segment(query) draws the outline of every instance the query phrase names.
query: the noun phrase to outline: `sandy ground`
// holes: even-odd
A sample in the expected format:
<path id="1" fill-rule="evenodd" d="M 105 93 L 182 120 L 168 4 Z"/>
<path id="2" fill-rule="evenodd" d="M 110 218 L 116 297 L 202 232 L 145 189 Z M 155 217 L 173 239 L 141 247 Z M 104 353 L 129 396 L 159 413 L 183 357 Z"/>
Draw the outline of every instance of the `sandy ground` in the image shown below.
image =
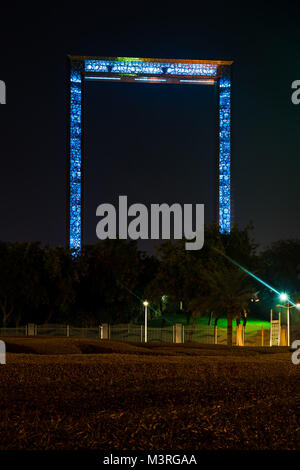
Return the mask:
<path id="1" fill-rule="evenodd" d="M 300 367 L 291 363 L 291 352 L 283 348 L 228 348 L 224 346 L 176 345 L 153 343 L 149 345 L 95 340 L 63 338 L 2 338 L 7 344 L 7 365 L 0 365 L 0 450 L 101 449 L 135 450 L 270 449 L 300 449 L 300 392 L 299 377 Z"/>

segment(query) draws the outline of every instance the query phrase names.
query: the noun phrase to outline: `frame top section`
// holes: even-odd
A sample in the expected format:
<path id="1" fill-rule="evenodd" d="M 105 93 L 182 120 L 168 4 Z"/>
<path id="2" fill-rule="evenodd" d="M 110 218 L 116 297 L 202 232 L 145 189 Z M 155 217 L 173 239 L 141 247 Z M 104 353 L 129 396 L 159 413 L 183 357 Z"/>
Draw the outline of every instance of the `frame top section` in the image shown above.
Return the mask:
<path id="1" fill-rule="evenodd" d="M 213 84 L 215 80 L 219 78 L 222 73 L 222 69 L 232 65 L 234 61 L 212 60 L 163 59 L 157 58 L 106 57 L 94 56 L 77 56 L 69 55 L 68 57 L 72 63 L 79 63 L 84 79 L 91 80 L 111 79 L 120 80 L 135 80 L 165 82 L 200 83 Z"/>
<path id="2" fill-rule="evenodd" d="M 114 57 L 92 56 L 68 55 L 69 59 L 73 61 L 95 60 L 114 61 L 126 61 L 130 62 L 134 61 L 145 62 L 169 63 L 186 64 L 205 64 L 226 65 L 233 65 L 233 60 L 228 61 L 220 60 L 206 60 L 172 59 L 150 58 L 143 58 L 121 57 Z"/>

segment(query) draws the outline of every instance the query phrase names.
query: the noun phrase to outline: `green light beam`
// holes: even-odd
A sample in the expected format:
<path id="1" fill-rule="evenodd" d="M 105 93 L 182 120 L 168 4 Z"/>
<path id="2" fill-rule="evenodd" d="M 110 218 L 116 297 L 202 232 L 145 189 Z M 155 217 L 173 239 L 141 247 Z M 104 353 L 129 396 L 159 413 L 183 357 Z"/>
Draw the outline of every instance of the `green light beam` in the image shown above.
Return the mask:
<path id="1" fill-rule="evenodd" d="M 213 249 L 222 255 L 229 261 L 238 267 L 250 276 L 252 277 L 259 282 L 280 296 L 281 293 L 273 287 L 264 281 L 242 266 L 234 260 L 227 255 L 222 252 L 216 248 Z M 296 307 L 296 304 L 289 298 L 286 300 L 291 304 Z"/>

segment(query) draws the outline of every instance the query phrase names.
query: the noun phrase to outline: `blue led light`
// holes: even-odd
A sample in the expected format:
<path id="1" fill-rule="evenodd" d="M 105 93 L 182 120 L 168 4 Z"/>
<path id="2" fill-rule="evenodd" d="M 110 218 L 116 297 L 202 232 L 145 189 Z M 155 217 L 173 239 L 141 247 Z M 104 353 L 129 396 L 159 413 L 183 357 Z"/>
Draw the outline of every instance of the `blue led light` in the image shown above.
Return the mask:
<path id="1" fill-rule="evenodd" d="M 149 74 L 156 75 L 154 74 L 183 75 L 208 76 L 217 76 L 217 64 L 175 63 L 168 63 L 143 61 L 142 59 L 136 60 L 130 60 L 132 61 L 112 60 L 85 60 L 85 71 L 88 72 L 108 73 L 109 72 L 123 74 Z"/>
<path id="2" fill-rule="evenodd" d="M 219 82 L 219 225 L 221 233 L 229 233 L 231 228 L 231 85 L 230 74 L 225 71 L 221 76 Z"/>
<path id="3" fill-rule="evenodd" d="M 81 73 L 73 67 L 71 70 L 70 83 L 70 157 L 69 194 L 70 198 L 69 202 L 70 206 L 69 223 L 70 238 L 69 242 L 71 250 L 81 250 L 81 150 L 82 124 L 81 120 L 82 92 L 82 82 Z"/>

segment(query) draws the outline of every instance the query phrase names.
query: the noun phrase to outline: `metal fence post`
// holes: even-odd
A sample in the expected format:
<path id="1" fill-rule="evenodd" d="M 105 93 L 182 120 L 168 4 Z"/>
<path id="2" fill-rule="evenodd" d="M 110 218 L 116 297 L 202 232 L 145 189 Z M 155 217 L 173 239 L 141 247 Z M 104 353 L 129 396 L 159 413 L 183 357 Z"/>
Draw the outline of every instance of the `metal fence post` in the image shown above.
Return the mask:
<path id="1" fill-rule="evenodd" d="M 272 345 L 272 317 L 273 315 L 272 316 L 273 313 L 271 308 L 270 315 L 270 348 Z"/>
<path id="2" fill-rule="evenodd" d="M 175 343 L 184 343 L 184 325 L 182 324 L 177 324 L 179 323 L 175 324 Z"/>
<path id="3" fill-rule="evenodd" d="M 27 336 L 35 336 L 36 329 L 35 326 L 37 325 L 30 323 L 27 326 Z"/>
<path id="4" fill-rule="evenodd" d="M 217 325 L 214 325 L 214 343 L 215 345 L 218 344 L 218 338 L 217 329 Z"/>
<path id="5" fill-rule="evenodd" d="M 103 324 L 101 328 L 102 328 L 102 338 L 100 339 L 110 339 L 110 325 L 108 324 Z"/>

